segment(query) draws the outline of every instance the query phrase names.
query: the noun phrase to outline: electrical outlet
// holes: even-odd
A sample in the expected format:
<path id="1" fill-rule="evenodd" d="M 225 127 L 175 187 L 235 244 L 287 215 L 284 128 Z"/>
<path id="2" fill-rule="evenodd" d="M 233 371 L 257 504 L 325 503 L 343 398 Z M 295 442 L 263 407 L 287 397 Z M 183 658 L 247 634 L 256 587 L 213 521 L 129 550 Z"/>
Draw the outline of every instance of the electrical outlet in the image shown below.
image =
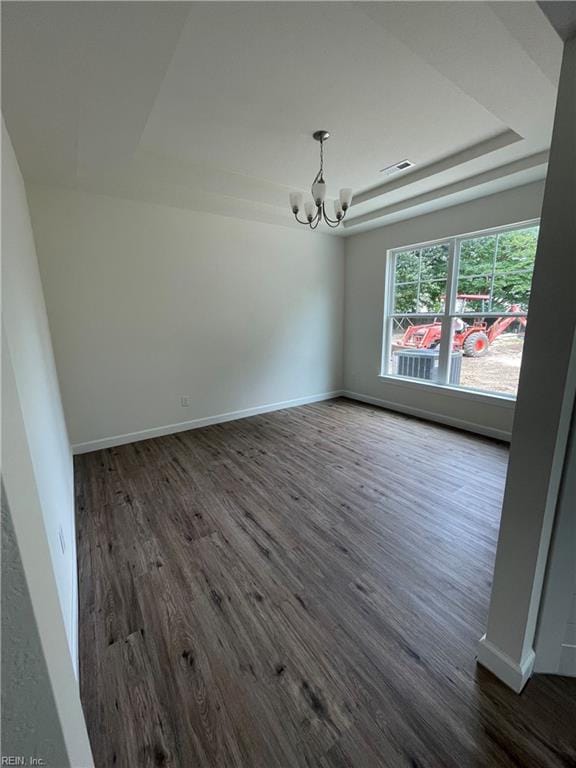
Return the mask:
<path id="1" fill-rule="evenodd" d="M 190 399 L 189 396 L 182 396 L 180 399 L 181 407 L 189 407 L 190 403 Z"/>
<path id="2" fill-rule="evenodd" d="M 58 532 L 59 540 L 62 552 L 64 555 L 66 547 L 64 533 L 62 528 L 60 525 Z"/>

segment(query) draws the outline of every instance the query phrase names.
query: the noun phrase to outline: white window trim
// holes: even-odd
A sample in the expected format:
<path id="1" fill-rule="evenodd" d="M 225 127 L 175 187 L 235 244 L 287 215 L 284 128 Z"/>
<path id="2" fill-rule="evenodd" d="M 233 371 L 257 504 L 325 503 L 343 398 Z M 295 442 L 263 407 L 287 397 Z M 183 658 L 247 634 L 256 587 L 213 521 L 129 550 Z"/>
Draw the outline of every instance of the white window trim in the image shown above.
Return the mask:
<path id="1" fill-rule="evenodd" d="M 540 224 L 540 219 L 532 219 L 507 225 L 480 230 L 397 247 L 386 251 L 383 327 L 379 378 L 393 384 L 418 389 L 424 388 L 431 391 L 483 402 L 510 408 L 514 407 L 517 396 L 464 387 L 456 387 L 448 383 L 428 382 L 418 379 L 395 375 L 388 372 L 388 352 L 391 342 L 391 321 L 396 315 L 426 317 L 442 317 L 442 339 L 451 337 L 448 327 L 454 317 L 502 317 L 503 313 L 485 312 L 458 313 L 451 311 L 457 290 L 460 248 L 463 241 L 479 237 L 497 235 L 510 231 L 529 228 Z M 396 254 L 446 243 L 449 248 L 446 299 L 443 313 L 396 313 L 386 311 L 392 302 L 393 286 L 392 278 Z M 449 344 L 441 343 L 439 350 L 439 370 L 441 378 L 447 382 L 449 378 L 451 361 Z M 505 316 L 524 317 L 528 313 L 505 313 Z"/>
<path id="2" fill-rule="evenodd" d="M 380 373 L 378 378 L 390 384 L 398 386 L 430 391 L 435 392 L 439 394 L 453 396 L 471 401 L 477 401 L 485 403 L 489 401 L 491 405 L 499 406 L 505 408 L 513 409 L 516 401 L 516 396 L 503 393 L 498 393 L 464 387 L 458 387 L 448 384 L 441 384 L 413 378 Z"/>

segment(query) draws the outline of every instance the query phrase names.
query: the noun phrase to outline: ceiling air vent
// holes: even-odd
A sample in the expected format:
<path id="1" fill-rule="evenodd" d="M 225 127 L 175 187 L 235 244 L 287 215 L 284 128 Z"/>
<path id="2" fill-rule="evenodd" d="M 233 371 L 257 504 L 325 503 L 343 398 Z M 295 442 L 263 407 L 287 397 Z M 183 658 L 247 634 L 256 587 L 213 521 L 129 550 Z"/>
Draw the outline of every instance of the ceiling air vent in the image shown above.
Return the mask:
<path id="1" fill-rule="evenodd" d="M 380 170 L 380 174 L 381 173 L 386 176 L 390 176 L 395 174 L 401 172 L 405 171 L 414 166 L 415 164 L 409 160 L 406 159 L 404 160 Z"/>

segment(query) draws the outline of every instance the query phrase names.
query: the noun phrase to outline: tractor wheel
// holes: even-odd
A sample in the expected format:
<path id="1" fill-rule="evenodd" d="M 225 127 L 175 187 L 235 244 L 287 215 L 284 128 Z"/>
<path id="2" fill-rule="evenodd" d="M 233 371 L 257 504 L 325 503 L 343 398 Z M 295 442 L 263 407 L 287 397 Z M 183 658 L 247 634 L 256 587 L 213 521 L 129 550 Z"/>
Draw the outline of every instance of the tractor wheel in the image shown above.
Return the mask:
<path id="1" fill-rule="evenodd" d="M 463 344 L 463 351 L 465 356 L 472 357 L 480 357 L 486 354 L 489 348 L 489 340 L 487 335 L 482 331 L 477 331 L 468 335 Z"/>

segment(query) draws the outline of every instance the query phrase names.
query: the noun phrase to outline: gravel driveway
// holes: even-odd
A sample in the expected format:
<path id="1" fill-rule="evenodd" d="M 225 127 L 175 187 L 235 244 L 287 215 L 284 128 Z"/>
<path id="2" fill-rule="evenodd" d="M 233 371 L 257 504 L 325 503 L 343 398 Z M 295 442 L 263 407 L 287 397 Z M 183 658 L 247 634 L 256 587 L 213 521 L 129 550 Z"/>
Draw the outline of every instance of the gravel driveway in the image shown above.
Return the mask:
<path id="1" fill-rule="evenodd" d="M 461 386 L 509 394 L 516 394 L 520 370 L 524 338 L 522 334 L 508 333 L 497 338 L 483 357 L 477 358 L 463 357 L 462 363 Z"/>

